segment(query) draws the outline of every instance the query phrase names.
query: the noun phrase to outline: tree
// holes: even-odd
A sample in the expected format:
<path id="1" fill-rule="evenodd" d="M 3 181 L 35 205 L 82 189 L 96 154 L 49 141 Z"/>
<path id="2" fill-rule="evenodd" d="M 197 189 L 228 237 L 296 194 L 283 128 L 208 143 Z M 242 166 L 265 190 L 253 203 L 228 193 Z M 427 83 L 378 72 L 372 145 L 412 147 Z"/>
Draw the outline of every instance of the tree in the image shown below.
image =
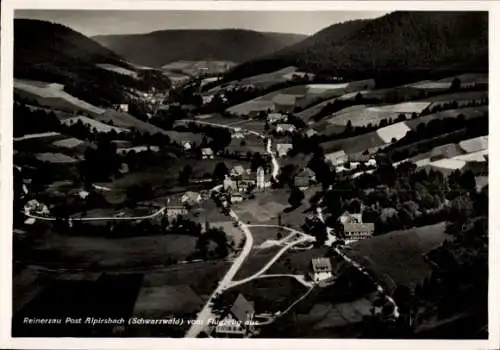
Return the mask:
<path id="1" fill-rule="evenodd" d="M 303 192 L 299 189 L 295 187 L 293 187 L 291 191 L 290 197 L 289 197 L 288 201 L 292 207 L 293 208 L 299 207 L 301 204 L 301 203 L 305 196 Z"/>
<path id="2" fill-rule="evenodd" d="M 317 218 L 306 218 L 304 223 L 302 227 L 304 231 L 314 236 L 316 239 L 315 245 L 320 246 L 324 244 L 328 237 L 326 225 Z"/>
<path id="3" fill-rule="evenodd" d="M 215 167 L 213 174 L 213 178 L 214 180 L 219 182 L 224 180 L 227 174 L 228 176 L 229 172 L 229 171 L 227 167 L 224 162 L 219 162 Z"/>
<path id="4" fill-rule="evenodd" d="M 188 184 L 191 176 L 193 172 L 192 168 L 188 163 L 179 174 L 179 182 L 184 185 Z"/>

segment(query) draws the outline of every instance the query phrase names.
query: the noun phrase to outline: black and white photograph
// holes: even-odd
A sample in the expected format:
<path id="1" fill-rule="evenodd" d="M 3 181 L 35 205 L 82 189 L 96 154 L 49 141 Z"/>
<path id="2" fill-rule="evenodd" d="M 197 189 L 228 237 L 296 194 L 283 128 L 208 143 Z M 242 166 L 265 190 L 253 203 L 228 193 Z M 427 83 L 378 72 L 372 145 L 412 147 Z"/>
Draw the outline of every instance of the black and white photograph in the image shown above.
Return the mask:
<path id="1" fill-rule="evenodd" d="M 2 79 L 2 95 L 9 94 L 9 106 L 2 106 L 2 124 L 10 119 L 11 130 L 2 128 L 2 147 L 12 146 L 7 169 L 9 201 L 2 201 L 8 212 L 9 293 L 10 338 L 131 338 L 196 338 L 253 339 L 466 340 L 487 341 L 492 337 L 491 226 L 489 219 L 489 66 L 490 18 L 488 10 L 455 10 L 450 1 L 448 9 L 412 10 L 366 7 L 320 10 L 189 8 L 148 8 L 82 9 L 32 8 L 14 9 L 11 21 L 11 86 Z"/>

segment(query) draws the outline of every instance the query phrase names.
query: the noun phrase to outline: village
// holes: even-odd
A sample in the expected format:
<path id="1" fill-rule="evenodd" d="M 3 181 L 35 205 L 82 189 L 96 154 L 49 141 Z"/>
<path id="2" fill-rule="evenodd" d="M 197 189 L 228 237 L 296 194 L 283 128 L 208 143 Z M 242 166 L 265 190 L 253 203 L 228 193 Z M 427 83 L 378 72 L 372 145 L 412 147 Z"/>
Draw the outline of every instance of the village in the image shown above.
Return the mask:
<path id="1" fill-rule="evenodd" d="M 178 60 L 155 68 L 121 67 L 120 62 L 91 64 L 101 84 L 112 84 L 99 92 L 79 91 L 78 86 L 18 77 L 14 78 L 14 200 L 13 204 L 14 278 L 13 334 L 42 334 L 42 328 L 21 322 L 25 316 L 82 319 L 90 316 L 145 320 L 177 319 L 183 322 L 154 328 L 136 321 L 132 324 L 52 328 L 53 336 L 112 336 L 214 338 L 347 337 L 418 337 L 437 324 L 455 322 L 460 304 L 455 298 L 434 300 L 433 295 L 458 288 L 453 272 L 465 243 L 474 258 L 484 256 L 476 251 L 485 247 L 488 194 L 488 73 L 452 72 L 390 84 L 377 76 L 318 71 L 304 65 L 286 65 L 278 69 L 236 77 L 239 65 L 221 60 Z M 107 90 L 120 96 L 107 103 L 102 98 Z M 467 295 L 476 293 L 465 287 L 456 297 Z M 471 280 L 477 277 L 460 270 Z"/>

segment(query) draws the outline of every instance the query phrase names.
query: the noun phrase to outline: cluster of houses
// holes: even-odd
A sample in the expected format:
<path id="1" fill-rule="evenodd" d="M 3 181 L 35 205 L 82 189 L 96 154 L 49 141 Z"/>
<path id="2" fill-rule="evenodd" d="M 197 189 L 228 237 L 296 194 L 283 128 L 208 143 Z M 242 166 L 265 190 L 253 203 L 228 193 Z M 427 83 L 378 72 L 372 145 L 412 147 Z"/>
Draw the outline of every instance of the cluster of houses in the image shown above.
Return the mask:
<path id="1" fill-rule="evenodd" d="M 368 155 L 366 156 L 359 156 L 355 159 L 348 156 L 344 150 L 340 150 L 338 151 L 325 154 L 325 159 L 327 163 L 331 166 L 335 168 L 336 172 L 343 172 L 343 171 L 356 169 L 362 165 L 369 168 L 375 167 L 377 164 L 376 160 Z"/>
<path id="2" fill-rule="evenodd" d="M 259 191 L 264 190 L 267 186 L 265 175 L 265 170 L 261 167 L 258 168 L 255 175 L 253 175 L 250 169 L 245 169 L 242 165 L 237 165 L 230 170 L 229 176 L 226 175 L 226 177 L 223 182 L 223 189 L 231 203 L 237 203 L 243 201 L 244 195 L 255 190 Z"/>

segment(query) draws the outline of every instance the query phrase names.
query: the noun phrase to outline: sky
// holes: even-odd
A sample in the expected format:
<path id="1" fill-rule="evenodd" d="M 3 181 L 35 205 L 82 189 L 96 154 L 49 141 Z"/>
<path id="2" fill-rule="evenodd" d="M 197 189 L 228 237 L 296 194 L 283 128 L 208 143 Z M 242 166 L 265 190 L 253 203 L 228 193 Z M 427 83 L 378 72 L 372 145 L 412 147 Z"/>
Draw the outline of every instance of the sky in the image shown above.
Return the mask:
<path id="1" fill-rule="evenodd" d="M 379 17 L 385 14 L 384 12 L 363 11 L 323 11 L 309 12 L 285 11 L 281 12 L 269 11 L 182 11 L 178 10 L 134 11 L 100 10 L 16 10 L 15 17 L 45 20 L 65 25 L 87 36 L 117 34 L 147 33 L 158 30 L 175 29 L 217 29 L 228 28 L 249 29 L 259 31 L 293 33 L 310 35 L 332 24 L 354 19 Z"/>

